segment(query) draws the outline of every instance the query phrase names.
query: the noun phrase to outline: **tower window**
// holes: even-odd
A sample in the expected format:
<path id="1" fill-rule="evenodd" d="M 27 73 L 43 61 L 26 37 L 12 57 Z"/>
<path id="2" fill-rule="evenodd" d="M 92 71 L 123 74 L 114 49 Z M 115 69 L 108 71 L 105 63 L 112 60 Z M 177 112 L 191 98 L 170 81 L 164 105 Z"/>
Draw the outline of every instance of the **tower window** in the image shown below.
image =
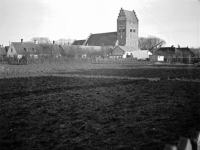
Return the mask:
<path id="1" fill-rule="evenodd" d="M 119 28 L 119 34 L 121 32 L 121 28 Z"/>
<path id="2" fill-rule="evenodd" d="M 121 29 L 123 30 L 124 33 L 125 31 L 125 29 Z"/>
<path id="3" fill-rule="evenodd" d="M 130 29 L 130 32 L 132 32 L 132 29 Z"/>
<path id="4" fill-rule="evenodd" d="M 134 27 L 133 32 L 135 32 L 135 28 Z"/>

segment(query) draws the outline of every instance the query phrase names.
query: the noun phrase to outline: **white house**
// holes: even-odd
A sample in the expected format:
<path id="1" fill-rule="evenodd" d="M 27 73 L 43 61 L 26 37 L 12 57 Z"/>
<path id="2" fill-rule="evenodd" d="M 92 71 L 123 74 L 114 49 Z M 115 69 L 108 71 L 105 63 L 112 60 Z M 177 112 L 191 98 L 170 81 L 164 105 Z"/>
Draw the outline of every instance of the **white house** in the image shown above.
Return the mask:
<path id="1" fill-rule="evenodd" d="M 150 51 L 146 50 L 139 50 L 133 49 L 136 47 L 132 46 L 118 46 L 114 47 L 111 53 L 110 58 L 128 58 L 130 57 L 140 59 L 144 59 L 149 58 L 149 55 L 153 55 L 152 54 Z"/>

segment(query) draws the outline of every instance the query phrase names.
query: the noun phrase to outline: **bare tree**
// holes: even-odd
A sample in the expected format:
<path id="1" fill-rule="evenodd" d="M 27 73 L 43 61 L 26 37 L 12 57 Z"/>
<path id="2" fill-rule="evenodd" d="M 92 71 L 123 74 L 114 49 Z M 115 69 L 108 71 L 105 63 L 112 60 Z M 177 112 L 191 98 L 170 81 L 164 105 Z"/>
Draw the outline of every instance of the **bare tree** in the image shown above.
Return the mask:
<path id="1" fill-rule="evenodd" d="M 66 39 L 62 38 L 56 41 L 56 43 L 60 45 L 71 45 L 74 40 L 72 39 Z"/>
<path id="2" fill-rule="evenodd" d="M 192 47 L 193 48 L 190 48 L 193 53 L 194 53 L 196 58 L 200 58 L 200 47 L 196 48 Z"/>
<path id="3" fill-rule="evenodd" d="M 30 40 L 33 42 L 37 41 L 37 43 L 51 43 L 50 39 L 47 37 L 34 37 Z"/>
<path id="4" fill-rule="evenodd" d="M 159 46 L 165 45 L 167 43 L 162 39 L 157 37 L 151 36 L 147 37 L 140 37 L 139 40 L 139 48 L 142 50 L 152 50 Z"/>

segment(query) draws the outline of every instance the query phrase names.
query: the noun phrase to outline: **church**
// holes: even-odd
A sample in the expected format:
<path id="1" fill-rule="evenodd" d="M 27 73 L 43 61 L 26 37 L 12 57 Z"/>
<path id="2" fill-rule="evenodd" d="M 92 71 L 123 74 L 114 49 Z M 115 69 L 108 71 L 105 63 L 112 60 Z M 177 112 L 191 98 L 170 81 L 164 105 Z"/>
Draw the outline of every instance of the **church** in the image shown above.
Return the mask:
<path id="1" fill-rule="evenodd" d="M 133 49 L 138 49 L 138 19 L 136 15 L 135 11 L 131 11 L 125 10 L 122 8 L 121 7 L 117 20 L 117 32 L 100 33 L 96 34 L 90 34 L 87 39 L 83 40 L 75 40 L 72 44 L 72 45 L 76 45 L 95 46 L 116 46 L 116 44 L 120 46 L 132 46 L 136 47 Z"/>
<path id="2" fill-rule="evenodd" d="M 89 46 L 111 46 L 114 48 L 113 49 L 110 56 L 112 58 L 119 58 L 136 57 L 141 60 L 143 57 L 148 58 L 149 52 L 145 50 L 139 50 L 138 45 L 139 38 L 138 36 L 139 30 L 138 32 L 139 26 L 138 24 L 139 22 L 138 18 L 134 10 L 133 11 L 125 10 L 122 7 L 118 15 L 117 22 L 117 32 L 111 32 L 94 34 L 90 34 L 87 39 L 83 40 L 75 40 L 72 44 L 72 45 Z"/>

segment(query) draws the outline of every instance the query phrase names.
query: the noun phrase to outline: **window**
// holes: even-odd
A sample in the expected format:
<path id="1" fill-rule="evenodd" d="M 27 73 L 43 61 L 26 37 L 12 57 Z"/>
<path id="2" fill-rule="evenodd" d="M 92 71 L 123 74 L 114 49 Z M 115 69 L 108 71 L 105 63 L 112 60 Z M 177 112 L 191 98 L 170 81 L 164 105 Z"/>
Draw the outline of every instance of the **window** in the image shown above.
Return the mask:
<path id="1" fill-rule="evenodd" d="M 124 34 L 125 30 L 123 27 L 123 32 Z"/>
<path id="2" fill-rule="evenodd" d="M 134 27 L 133 32 L 135 32 L 136 31 Z"/>
<path id="3" fill-rule="evenodd" d="M 132 32 L 132 29 L 130 27 L 130 32 Z"/>
<path id="4" fill-rule="evenodd" d="M 13 50 L 11 47 L 11 52 L 12 54 Z"/>
<path id="5" fill-rule="evenodd" d="M 119 34 L 121 32 L 121 28 L 119 28 Z"/>

